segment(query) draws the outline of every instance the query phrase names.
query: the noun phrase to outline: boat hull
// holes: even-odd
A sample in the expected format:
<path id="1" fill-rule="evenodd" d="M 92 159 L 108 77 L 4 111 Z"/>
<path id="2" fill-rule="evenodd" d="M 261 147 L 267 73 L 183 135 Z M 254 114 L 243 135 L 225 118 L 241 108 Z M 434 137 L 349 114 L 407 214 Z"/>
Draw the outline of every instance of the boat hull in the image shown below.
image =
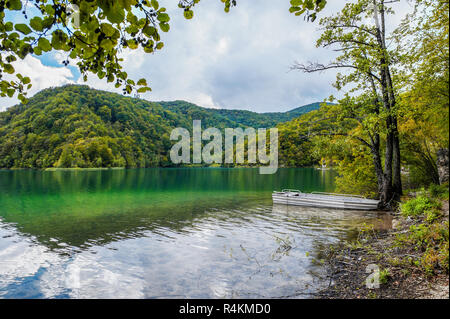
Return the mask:
<path id="1" fill-rule="evenodd" d="M 334 208 L 356 210 L 374 210 L 378 209 L 378 201 L 369 199 L 330 195 L 320 195 L 300 193 L 287 193 L 279 192 L 272 195 L 274 205 L 275 204 L 282 204 L 289 205 L 313 207 Z"/>

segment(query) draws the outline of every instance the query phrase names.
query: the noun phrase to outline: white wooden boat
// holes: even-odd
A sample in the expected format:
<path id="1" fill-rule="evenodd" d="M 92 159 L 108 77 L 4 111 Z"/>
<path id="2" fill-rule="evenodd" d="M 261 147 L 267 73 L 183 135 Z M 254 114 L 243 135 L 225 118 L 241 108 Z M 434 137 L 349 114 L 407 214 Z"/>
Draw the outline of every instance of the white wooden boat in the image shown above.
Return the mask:
<path id="1" fill-rule="evenodd" d="M 273 192 L 272 196 L 274 204 L 280 204 L 302 206 L 345 209 L 360 210 L 376 210 L 378 207 L 379 201 L 365 198 L 365 197 L 356 195 L 340 194 L 316 192 L 308 193 L 302 193 L 302 191 L 286 189 L 279 192 Z"/>

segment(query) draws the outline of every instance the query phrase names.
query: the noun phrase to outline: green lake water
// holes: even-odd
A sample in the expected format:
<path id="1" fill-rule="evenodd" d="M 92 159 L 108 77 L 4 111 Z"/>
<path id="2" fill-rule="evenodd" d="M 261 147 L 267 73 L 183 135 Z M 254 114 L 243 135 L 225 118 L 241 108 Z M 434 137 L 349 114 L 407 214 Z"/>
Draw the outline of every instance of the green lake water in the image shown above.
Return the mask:
<path id="1" fill-rule="evenodd" d="M 307 191 L 333 191 L 335 172 L 310 169 L 279 169 L 275 175 L 259 175 L 258 169 L 190 169 L 151 169 L 76 171 L 0 171 L 0 298 L 284 298 L 306 298 L 329 283 L 324 268 L 317 260 L 323 259 L 322 252 L 327 245 L 354 236 L 356 227 L 364 222 L 378 222 L 385 217 L 376 212 L 358 212 L 272 205 L 271 191 L 292 188 Z"/>

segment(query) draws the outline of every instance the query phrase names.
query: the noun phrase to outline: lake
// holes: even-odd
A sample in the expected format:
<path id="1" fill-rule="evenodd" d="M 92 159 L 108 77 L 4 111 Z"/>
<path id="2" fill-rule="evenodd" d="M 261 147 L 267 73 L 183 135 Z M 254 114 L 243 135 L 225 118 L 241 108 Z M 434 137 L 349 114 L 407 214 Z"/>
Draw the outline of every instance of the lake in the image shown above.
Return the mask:
<path id="1" fill-rule="evenodd" d="M 178 169 L 148 169 L 77 171 L 0 171 L 0 298 L 309 298 L 311 294 L 328 285 L 325 267 L 322 263 L 324 247 L 354 237 L 358 226 L 364 223 L 375 223 L 384 218 L 382 213 L 291 207 L 272 204 L 271 192 L 285 188 L 300 189 L 304 191 L 333 191 L 335 172 L 317 170 L 312 168 L 280 169 L 273 175 L 259 175 L 258 169 L 184 168 Z"/>

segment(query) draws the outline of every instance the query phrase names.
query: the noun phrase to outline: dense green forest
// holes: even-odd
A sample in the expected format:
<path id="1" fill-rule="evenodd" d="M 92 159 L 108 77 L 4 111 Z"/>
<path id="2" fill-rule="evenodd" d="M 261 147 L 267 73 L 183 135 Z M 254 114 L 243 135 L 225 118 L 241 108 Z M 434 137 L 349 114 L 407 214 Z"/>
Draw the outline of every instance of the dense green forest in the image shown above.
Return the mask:
<path id="1" fill-rule="evenodd" d="M 165 110 L 159 105 L 110 93 L 93 90 L 85 86 L 66 86 L 58 88 L 44 90 L 37 94 L 25 105 L 17 105 L 0 114 L 0 167 L 13 168 L 84 167 L 143 167 L 164 164 L 167 160 L 167 152 L 171 142 L 167 133 L 170 128 L 180 125 L 189 125 L 186 121 L 176 114 Z"/>
<path id="2" fill-rule="evenodd" d="M 69 85 L 61 87 L 43 90 L 30 99 L 26 105 L 22 104 L 14 106 L 0 113 L 0 168 L 48 168 L 52 167 L 67 168 L 122 167 L 139 167 L 172 166 L 168 154 L 174 142 L 169 139 L 171 130 L 176 127 L 183 127 L 191 129 L 193 120 L 201 120 L 203 127 L 231 128 L 242 127 L 269 128 L 300 115 L 319 108 L 319 103 L 304 106 L 285 113 L 270 113 L 260 114 L 248 111 L 207 109 L 184 101 L 166 102 L 152 102 L 108 92 L 91 89 L 87 86 Z M 286 165 L 311 165 L 311 159 L 291 162 Z"/>
<path id="3" fill-rule="evenodd" d="M 220 128 L 240 126 L 258 128 L 266 128 L 275 127 L 278 123 L 286 122 L 312 111 L 320 108 L 320 102 L 305 105 L 286 112 L 280 112 L 260 113 L 244 110 L 215 109 L 207 108 L 203 108 L 193 104 L 182 101 L 175 101 L 173 102 L 157 102 L 167 109 L 177 113 L 181 113 L 191 118 L 203 118 L 206 124 L 213 120 L 213 125 L 205 125 L 208 127 L 215 127 Z"/>
<path id="4" fill-rule="evenodd" d="M 206 108 L 184 101 L 160 101 L 155 103 L 161 106 L 166 110 L 178 114 L 190 123 L 194 120 L 202 120 L 202 128 L 215 127 L 220 129 L 227 128 L 245 127 L 260 128 L 271 128 L 277 126 L 278 124 L 290 121 L 312 111 L 319 109 L 323 103 L 330 105 L 333 103 L 323 102 L 317 102 L 298 107 L 286 112 L 278 112 L 258 113 L 246 110 L 220 109 L 210 108 Z"/>

